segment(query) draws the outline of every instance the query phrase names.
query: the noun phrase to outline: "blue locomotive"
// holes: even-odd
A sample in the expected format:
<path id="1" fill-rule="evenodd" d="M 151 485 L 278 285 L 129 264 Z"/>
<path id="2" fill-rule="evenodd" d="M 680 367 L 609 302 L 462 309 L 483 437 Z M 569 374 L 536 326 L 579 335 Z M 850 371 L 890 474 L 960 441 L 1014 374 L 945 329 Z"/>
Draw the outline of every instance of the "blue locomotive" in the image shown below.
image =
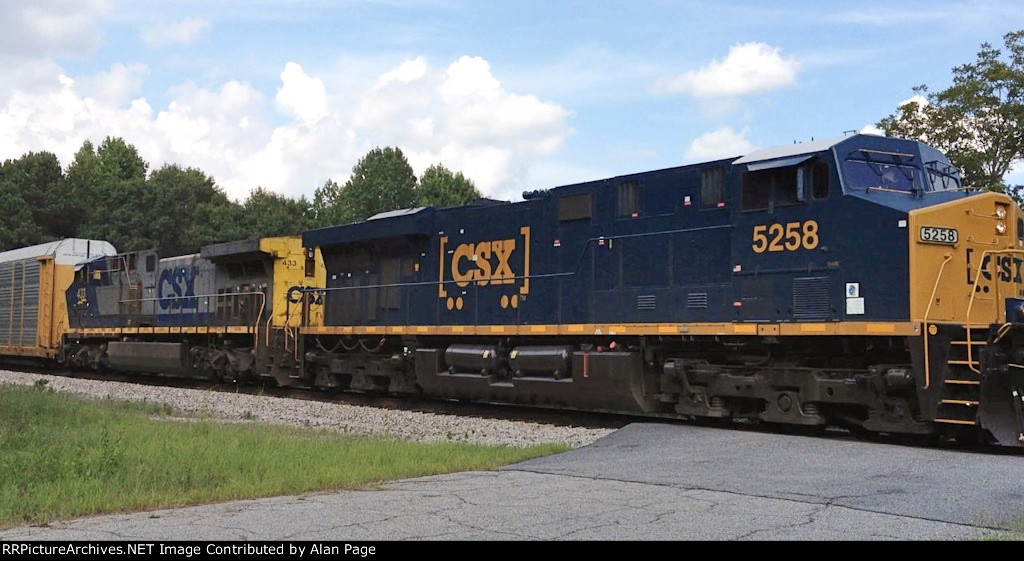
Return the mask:
<path id="1" fill-rule="evenodd" d="M 1024 438 L 1019 395 L 1024 377 L 1014 321 L 1022 320 L 1024 216 L 1008 196 L 966 189 L 945 155 L 920 142 L 867 135 L 853 135 L 756 151 L 745 156 L 529 192 L 517 204 L 487 200 L 454 209 L 417 208 L 386 213 L 362 222 L 305 232 L 302 245 L 322 251 L 327 283 L 315 296 L 324 306 L 324 324 L 303 326 L 294 383 L 366 391 L 421 393 L 446 398 L 671 416 L 746 419 L 813 426 L 843 425 L 871 431 L 983 438 L 1012 446 Z"/>

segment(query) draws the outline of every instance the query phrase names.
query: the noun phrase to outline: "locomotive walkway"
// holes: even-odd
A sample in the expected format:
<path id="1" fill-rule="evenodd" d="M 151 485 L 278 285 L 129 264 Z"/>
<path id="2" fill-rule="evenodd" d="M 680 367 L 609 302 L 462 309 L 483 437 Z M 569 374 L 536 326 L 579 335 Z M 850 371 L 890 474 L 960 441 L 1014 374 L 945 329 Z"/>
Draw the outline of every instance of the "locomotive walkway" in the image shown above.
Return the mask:
<path id="1" fill-rule="evenodd" d="M 610 540 L 685 539 L 732 540 L 742 539 L 867 540 L 971 539 L 1002 533 L 1024 510 L 1019 483 L 1024 470 L 1024 455 L 922 448 L 867 442 L 651 423 L 631 425 L 584 448 L 507 467 L 499 471 L 461 473 L 392 482 L 374 490 L 273 498 L 134 514 L 88 518 L 39 527 L 22 527 L 0 532 L 0 540 L 184 540 L 324 540 L 591 539 Z"/>

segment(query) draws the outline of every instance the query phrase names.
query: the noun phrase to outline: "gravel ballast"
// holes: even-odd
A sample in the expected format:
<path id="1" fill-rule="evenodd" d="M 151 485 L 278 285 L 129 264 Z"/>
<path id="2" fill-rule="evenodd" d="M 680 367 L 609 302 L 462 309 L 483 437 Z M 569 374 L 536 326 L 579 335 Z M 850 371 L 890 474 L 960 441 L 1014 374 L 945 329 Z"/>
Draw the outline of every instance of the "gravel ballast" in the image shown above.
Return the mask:
<path id="1" fill-rule="evenodd" d="M 219 419 L 253 421 L 300 427 L 331 430 L 346 434 L 382 436 L 417 442 L 433 442 L 452 441 L 486 445 L 525 446 L 548 443 L 560 443 L 575 447 L 585 446 L 614 431 L 610 429 L 557 426 L 527 422 L 376 408 L 354 405 L 192 389 L 152 386 L 120 382 L 89 380 L 0 370 L 0 384 L 32 385 L 43 379 L 52 390 L 95 399 L 142 402 L 164 405 L 186 415 L 205 414 Z"/>

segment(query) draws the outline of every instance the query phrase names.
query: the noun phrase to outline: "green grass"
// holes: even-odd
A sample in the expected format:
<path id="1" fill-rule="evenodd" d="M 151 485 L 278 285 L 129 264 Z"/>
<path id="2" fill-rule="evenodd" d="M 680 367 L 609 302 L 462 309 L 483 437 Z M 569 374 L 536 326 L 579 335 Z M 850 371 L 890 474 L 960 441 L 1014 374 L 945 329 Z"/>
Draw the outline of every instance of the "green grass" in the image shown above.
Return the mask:
<path id="1" fill-rule="evenodd" d="M 482 470 L 566 450 L 561 444 L 526 448 L 498 447 L 452 443 L 420 444 L 376 438 L 343 436 L 336 433 L 259 425 L 231 425 L 203 419 L 175 420 L 165 406 L 89 401 L 37 387 L 0 386 L 0 527 L 102 513 L 130 511 L 314 491 L 362 488 L 387 480 L 469 470 Z"/>

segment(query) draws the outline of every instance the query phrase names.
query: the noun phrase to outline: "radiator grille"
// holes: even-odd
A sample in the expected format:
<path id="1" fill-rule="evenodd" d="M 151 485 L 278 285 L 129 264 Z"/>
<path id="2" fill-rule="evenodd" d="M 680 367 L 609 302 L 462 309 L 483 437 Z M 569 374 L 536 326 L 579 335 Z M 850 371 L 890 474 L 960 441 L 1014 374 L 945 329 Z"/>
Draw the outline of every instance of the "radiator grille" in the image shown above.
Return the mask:
<path id="1" fill-rule="evenodd" d="M 637 295 L 637 310 L 656 310 L 656 295 Z"/>
<path id="2" fill-rule="evenodd" d="M 793 316 L 796 321 L 825 321 L 831 319 L 829 277 L 794 278 L 793 289 Z"/>
<path id="3" fill-rule="evenodd" d="M 688 293 L 686 307 L 688 309 L 708 309 L 708 294 L 703 292 L 699 293 Z"/>

